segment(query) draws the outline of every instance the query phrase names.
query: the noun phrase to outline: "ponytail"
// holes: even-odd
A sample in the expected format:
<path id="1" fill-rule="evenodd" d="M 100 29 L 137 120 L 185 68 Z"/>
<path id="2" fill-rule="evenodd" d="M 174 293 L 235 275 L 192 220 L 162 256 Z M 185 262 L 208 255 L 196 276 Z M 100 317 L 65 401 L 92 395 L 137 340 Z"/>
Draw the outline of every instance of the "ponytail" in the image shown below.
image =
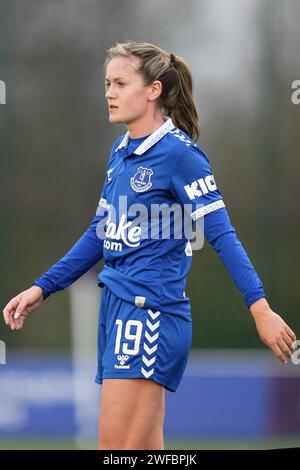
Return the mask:
<path id="1" fill-rule="evenodd" d="M 170 62 L 178 78 L 170 90 L 168 94 L 163 94 L 162 99 L 162 104 L 163 104 L 175 125 L 180 128 L 189 135 L 192 139 L 196 141 L 200 134 L 200 125 L 197 110 L 193 98 L 193 85 L 191 72 L 187 63 L 181 58 L 172 54 L 171 55 Z"/>

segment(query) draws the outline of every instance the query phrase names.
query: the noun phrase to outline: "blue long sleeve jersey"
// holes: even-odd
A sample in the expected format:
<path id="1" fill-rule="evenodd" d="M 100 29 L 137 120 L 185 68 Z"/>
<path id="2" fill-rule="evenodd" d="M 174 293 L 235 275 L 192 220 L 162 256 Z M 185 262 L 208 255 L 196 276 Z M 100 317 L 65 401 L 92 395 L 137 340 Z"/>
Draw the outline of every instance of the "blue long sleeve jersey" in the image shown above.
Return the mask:
<path id="1" fill-rule="evenodd" d="M 117 296 L 139 307 L 153 308 L 185 317 L 190 316 L 190 304 L 185 292 L 185 286 L 192 259 L 191 232 L 185 218 L 198 223 L 207 240 L 220 257 L 242 295 L 248 308 L 265 295 L 262 283 L 248 257 L 232 225 L 221 194 L 217 187 L 209 161 L 204 151 L 181 130 L 174 126 L 170 118 L 165 118 L 165 123 L 150 136 L 130 140 L 128 132 L 117 140 L 112 148 L 108 164 L 104 186 L 96 213 L 89 227 L 65 256 L 32 284 L 42 287 L 44 298 L 57 291 L 68 287 L 104 257 L 104 267 L 97 277 L 99 286 L 107 285 Z M 174 211 L 162 212 L 172 207 Z"/>

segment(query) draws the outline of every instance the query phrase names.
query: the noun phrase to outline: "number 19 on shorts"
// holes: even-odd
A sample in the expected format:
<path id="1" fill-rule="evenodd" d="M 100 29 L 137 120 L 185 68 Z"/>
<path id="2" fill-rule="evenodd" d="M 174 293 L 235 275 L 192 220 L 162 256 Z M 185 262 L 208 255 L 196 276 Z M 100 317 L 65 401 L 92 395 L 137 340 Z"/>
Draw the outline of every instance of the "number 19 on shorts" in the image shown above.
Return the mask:
<path id="1" fill-rule="evenodd" d="M 115 354 L 120 354 L 121 344 L 122 342 L 122 349 L 121 353 L 130 355 L 134 355 L 138 354 L 140 345 L 143 325 L 142 321 L 134 320 L 128 320 L 123 326 L 123 320 L 117 319 L 115 324 L 117 325 L 117 331 L 115 347 Z M 132 349 L 126 340 L 134 343 Z"/>

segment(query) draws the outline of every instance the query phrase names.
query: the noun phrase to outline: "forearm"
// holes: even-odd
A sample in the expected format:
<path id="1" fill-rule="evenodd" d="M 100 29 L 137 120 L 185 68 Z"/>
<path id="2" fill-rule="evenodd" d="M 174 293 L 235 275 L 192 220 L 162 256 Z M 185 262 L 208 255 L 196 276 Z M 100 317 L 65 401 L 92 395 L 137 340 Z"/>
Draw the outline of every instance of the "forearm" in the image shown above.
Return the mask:
<path id="1" fill-rule="evenodd" d="M 63 289 L 69 286 L 85 273 L 101 259 L 103 255 L 103 240 L 99 239 L 96 233 L 96 228 L 101 218 L 96 216 L 89 227 L 67 254 L 56 263 L 46 272 L 40 277 L 33 282 L 33 284 L 42 288 L 43 292 L 44 298 L 55 292 Z"/>
<path id="2" fill-rule="evenodd" d="M 222 260 L 231 277 L 240 291 L 248 308 L 260 299 L 266 298 L 262 283 L 253 266 L 245 250 L 236 235 L 234 227 L 231 225 L 229 217 L 225 208 L 206 215 L 204 222 L 204 232 L 207 239 Z"/>

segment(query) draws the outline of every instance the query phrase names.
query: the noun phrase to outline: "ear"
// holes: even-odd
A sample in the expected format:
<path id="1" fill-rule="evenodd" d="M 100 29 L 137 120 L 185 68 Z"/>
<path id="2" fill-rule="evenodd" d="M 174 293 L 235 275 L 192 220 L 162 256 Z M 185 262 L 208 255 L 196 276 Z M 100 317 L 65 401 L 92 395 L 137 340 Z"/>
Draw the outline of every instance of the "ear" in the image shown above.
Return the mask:
<path id="1" fill-rule="evenodd" d="M 161 81 L 157 80 L 156 80 L 149 86 L 149 90 L 148 97 L 149 101 L 153 101 L 155 100 L 161 95 L 162 91 L 162 85 Z"/>

